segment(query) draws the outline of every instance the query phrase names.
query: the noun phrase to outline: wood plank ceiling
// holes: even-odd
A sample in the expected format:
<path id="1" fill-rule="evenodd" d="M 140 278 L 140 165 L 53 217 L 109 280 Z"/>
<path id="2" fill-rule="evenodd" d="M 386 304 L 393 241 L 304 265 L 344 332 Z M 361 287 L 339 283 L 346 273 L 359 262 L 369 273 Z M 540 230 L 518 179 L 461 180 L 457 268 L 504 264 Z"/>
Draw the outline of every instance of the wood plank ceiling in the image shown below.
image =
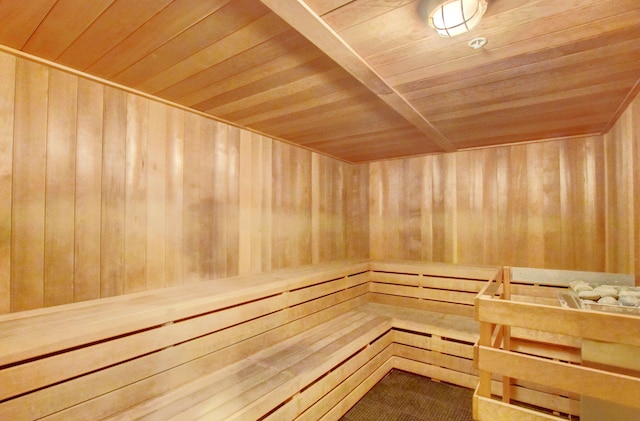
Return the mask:
<path id="1" fill-rule="evenodd" d="M 0 44 L 198 110 L 223 120 L 351 162 L 358 162 L 459 150 L 526 141 L 605 133 L 640 89 L 640 0 L 492 0 L 480 24 L 470 33 L 451 39 L 440 38 L 417 17 L 417 0 L 157 0 L 1 0 L 0 5 Z M 488 38 L 488 44 L 478 51 L 468 47 L 467 42 L 478 35 Z"/>

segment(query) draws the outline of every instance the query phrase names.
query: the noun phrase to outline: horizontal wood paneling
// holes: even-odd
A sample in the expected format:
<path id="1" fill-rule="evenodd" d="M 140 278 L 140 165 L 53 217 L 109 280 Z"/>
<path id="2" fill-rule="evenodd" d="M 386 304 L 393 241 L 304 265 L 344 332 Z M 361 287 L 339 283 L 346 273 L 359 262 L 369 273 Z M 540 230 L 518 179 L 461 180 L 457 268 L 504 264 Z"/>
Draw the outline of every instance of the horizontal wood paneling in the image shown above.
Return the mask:
<path id="1" fill-rule="evenodd" d="M 451 154 L 370 163 L 370 222 L 371 259 L 419 259 L 455 263 L 526 266 L 576 270 L 640 273 L 640 199 L 637 193 L 640 188 L 640 128 L 640 99 L 636 98 L 611 131 L 606 135 L 460 152 Z"/>
<path id="2" fill-rule="evenodd" d="M 0 190 L 3 199 L 0 208 L 0 312 L 9 312 L 121 294 L 244 273 L 259 273 L 267 270 L 339 258 L 368 256 L 368 219 L 353 216 L 367 215 L 368 175 L 367 166 L 354 166 L 154 101 L 7 54 L 0 53 Z"/>

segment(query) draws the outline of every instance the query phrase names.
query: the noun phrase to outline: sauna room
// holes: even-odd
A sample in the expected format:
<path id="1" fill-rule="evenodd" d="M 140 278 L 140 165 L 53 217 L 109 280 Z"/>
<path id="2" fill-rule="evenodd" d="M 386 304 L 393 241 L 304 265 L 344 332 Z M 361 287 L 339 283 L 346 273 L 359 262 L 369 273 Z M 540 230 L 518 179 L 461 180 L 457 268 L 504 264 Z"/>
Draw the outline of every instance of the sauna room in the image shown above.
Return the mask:
<path id="1" fill-rule="evenodd" d="M 640 420 L 640 0 L 0 0 L 0 420 L 376 420 Z"/>

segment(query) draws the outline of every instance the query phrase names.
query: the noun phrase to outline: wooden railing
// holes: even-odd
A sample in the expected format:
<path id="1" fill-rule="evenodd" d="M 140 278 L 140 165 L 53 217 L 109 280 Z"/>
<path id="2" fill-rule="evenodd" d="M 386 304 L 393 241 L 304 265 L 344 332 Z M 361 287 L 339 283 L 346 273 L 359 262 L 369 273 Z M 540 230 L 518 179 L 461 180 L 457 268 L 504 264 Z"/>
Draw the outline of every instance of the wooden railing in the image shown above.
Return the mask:
<path id="1" fill-rule="evenodd" d="M 479 383 L 474 396 L 474 417 L 478 420 L 523 419 L 571 419 L 579 414 L 579 403 L 581 395 L 640 411 L 640 372 L 603 366 L 596 368 L 584 366 L 573 358 L 575 353 L 568 349 L 566 360 L 561 356 L 564 343 L 561 339 L 554 343 L 553 337 L 572 336 L 583 342 L 606 343 L 629 350 L 640 349 L 640 318 L 628 315 L 604 313 L 512 300 L 510 295 L 511 289 L 510 268 L 506 267 L 501 271 L 502 277 L 488 282 L 475 298 L 475 317 L 480 323 L 480 337 L 476 348 L 475 359 L 479 373 Z M 538 355 L 530 349 L 526 352 L 512 349 L 511 334 L 514 329 L 525 329 L 529 332 L 537 332 L 528 339 L 538 337 L 540 349 L 557 348 L 553 358 L 544 353 Z M 502 396 L 499 401 L 493 396 Z"/>

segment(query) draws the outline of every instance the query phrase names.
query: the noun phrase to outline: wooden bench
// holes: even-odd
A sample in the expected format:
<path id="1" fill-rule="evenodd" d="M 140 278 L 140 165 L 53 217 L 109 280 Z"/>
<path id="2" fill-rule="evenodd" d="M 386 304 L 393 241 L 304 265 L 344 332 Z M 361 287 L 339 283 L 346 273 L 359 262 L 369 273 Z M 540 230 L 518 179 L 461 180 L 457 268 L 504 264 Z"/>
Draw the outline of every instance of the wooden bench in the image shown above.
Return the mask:
<path id="1" fill-rule="evenodd" d="M 469 306 L 456 292 L 456 267 L 435 265 L 445 282 L 438 284 L 423 273 L 433 272 L 423 263 L 340 261 L 249 276 L 222 279 L 208 282 L 9 315 L 0 316 L 0 419 L 125 419 L 138 418 L 161 419 L 338 419 L 393 367 L 474 388 L 477 377 L 471 364 L 473 344 L 478 334 L 477 324 L 470 317 L 455 315 L 455 306 Z M 404 287 L 397 296 L 386 286 L 395 273 L 406 279 L 409 267 L 422 268 L 416 276 L 434 287 L 418 284 L 413 295 Z M 472 289 L 473 278 L 463 278 L 463 288 Z M 425 295 L 428 288 L 448 294 Z M 480 270 L 488 277 L 491 269 Z M 409 286 L 396 281 L 398 287 Z"/>
<path id="2" fill-rule="evenodd" d="M 394 335 L 396 368 L 469 388 L 475 388 L 478 381 L 478 375 L 473 363 L 474 347 L 479 337 L 479 324 L 475 321 L 473 304 L 476 295 L 489 280 L 495 278 L 499 267 L 482 267 L 433 263 L 398 261 L 372 261 L 371 265 L 370 302 L 365 307 L 378 307 L 377 313 L 394 318 Z"/>

